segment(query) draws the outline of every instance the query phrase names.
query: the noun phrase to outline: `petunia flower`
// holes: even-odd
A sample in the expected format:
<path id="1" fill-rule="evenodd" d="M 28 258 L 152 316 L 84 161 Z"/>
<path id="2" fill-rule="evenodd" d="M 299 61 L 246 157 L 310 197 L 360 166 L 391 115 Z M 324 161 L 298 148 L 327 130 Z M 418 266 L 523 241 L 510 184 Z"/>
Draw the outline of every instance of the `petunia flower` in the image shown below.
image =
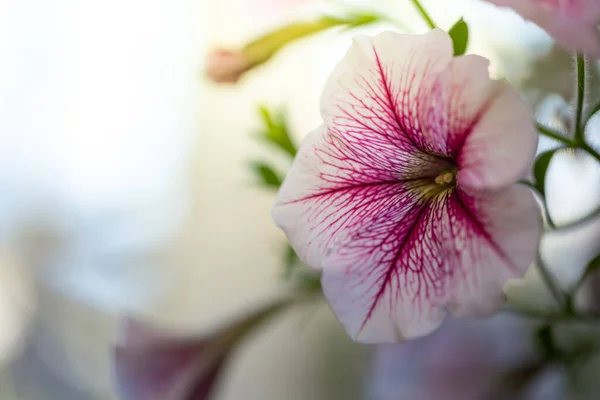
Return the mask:
<path id="1" fill-rule="evenodd" d="M 114 349 L 114 359 L 115 375 L 121 396 L 127 400 L 201 400 L 209 398 L 224 366 L 233 351 L 251 330 L 291 303 L 289 299 L 281 299 L 237 320 L 212 335 L 200 337 L 175 335 L 132 319 L 124 319 L 122 326 L 122 335 Z"/>
<path id="2" fill-rule="evenodd" d="M 596 0 L 486 0 L 498 6 L 512 8 L 524 17 L 535 23 L 548 32 L 560 44 L 570 49 L 586 52 L 594 56 L 600 56 L 600 2 Z"/>
<path id="3" fill-rule="evenodd" d="M 352 338 L 362 342 L 393 342 L 425 335 L 439 326 L 448 310 L 457 316 L 483 316 L 495 313 L 505 302 L 502 286 L 511 278 L 522 277 L 536 254 L 541 232 L 540 210 L 530 190 L 515 184 L 528 170 L 536 149 L 537 139 L 530 108 L 508 84 L 489 79 L 487 59 L 471 55 L 454 58 L 450 35 L 438 29 L 415 36 L 385 32 L 373 38 L 359 37 L 328 80 L 321 102 L 323 125 L 306 138 L 282 187 L 272 213 L 276 224 L 284 230 L 292 246 L 306 265 L 323 270 L 322 285 L 331 307 Z"/>

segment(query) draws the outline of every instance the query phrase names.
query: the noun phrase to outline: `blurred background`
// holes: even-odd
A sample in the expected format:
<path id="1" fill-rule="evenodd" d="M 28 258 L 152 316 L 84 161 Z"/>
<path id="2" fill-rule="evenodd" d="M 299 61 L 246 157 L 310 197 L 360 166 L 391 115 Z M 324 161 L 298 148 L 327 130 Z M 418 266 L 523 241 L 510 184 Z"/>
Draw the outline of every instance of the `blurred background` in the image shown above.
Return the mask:
<path id="1" fill-rule="evenodd" d="M 202 333 L 231 316 L 277 295 L 281 291 L 284 238 L 271 222 L 269 213 L 276 194 L 257 185 L 247 163 L 256 157 L 270 158 L 285 168 L 285 162 L 251 137 L 260 126 L 257 105 L 285 109 L 292 133 L 298 141 L 319 123 L 318 100 L 327 75 L 346 50 L 354 33 L 375 33 L 395 26 L 382 24 L 345 33 L 327 32 L 295 43 L 233 85 L 216 85 L 203 76 L 206 53 L 215 48 L 236 48 L 268 30 L 292 21 L 313 17 L 339 6 L 329 1 L 297 0 L 52 0 L 0 0 L 0 303 L 0 344 L 3 348 L 0 398 L 15 400 L 117 400 L 111 363 L 112 349 L 120 315 L 135 315 L 174 331 Z M 351 343 L 324 303 L 318 302 L 285 314 L 249 338 L 232 357 L 214 395 L 214 399 L 363 399 L 372 355 L 371 349 Z M 560 111 L 567 107 L 572 85 L 539 72 L 540 57 L 556 52 L 545 33 L 510 12 L 501 12 L 477 0 L 423 1 L 441 27 L 449 27 L 462 15 L 470 25 L 472 38 L 469 50 L 491 58 L 493 74 L 517 84 L 547 122 L 560 126 Z M 351 7 L 387 13 L 417 32 L 427 29 L 408 1 L 396 0 L 347 1 Z M 566 175 L 553 196 L 557 218 L 572 218 L 570 210 L 591 209 L 600 192 L 598 182 L 582 185 L 589 203 L 582 206 L 564 199 Z M 570 55 L 556 54 L 552 66 L 570 69 Z M 585 161 L 569 161 L 580 174 L 593 170 Z"/>

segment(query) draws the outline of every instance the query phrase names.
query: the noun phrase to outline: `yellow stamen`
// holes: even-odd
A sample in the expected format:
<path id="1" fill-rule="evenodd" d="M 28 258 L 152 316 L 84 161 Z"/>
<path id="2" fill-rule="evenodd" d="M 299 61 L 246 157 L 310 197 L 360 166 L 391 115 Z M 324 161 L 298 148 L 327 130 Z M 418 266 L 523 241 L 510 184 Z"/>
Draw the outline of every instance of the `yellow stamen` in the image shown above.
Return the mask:
<path id="1" fill-rule="evenodd" d="M 455 181 L 456 175 L 456 171 L 454 170 L 444 170 L 443 172 L 434 179 L 435 184 L 443 186 L 451 185 Z"/>
<path id="2" fill-rule="evenodd" d="M 454 180 L 454 175 L 451 173 L 449 172 L 443 175 L 443 181 L 448 184 L 453 182 L 452 181 Z"/>

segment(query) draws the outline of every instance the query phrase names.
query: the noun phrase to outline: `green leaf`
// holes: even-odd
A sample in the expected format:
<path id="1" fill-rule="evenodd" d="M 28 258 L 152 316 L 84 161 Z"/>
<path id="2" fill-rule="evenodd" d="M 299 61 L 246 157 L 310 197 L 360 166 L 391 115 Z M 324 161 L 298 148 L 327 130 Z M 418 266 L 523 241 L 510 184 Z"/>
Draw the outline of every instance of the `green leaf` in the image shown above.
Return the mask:
<path id="1" fill-rule="evenodd" d="M 589 262 L 577 286 L 578 287 L 580 287 L 584 283 L 587 278 L 600 269 L 600 255 L 599 253 L 596 257 Z"/>
<path id="2" fill-rule="evenodd" d="M 449 30 L 449 34 L 452 38 L 454 49 L 454 55 L 459 56 L 465 54 L 468 45 L 469 35 L 469 29 L 467 24 L 462 18 L 455 23 L 453 27 Z"/>
<path id="3" fill-rule="evenodd" d="M 260 183 L 265 186 L 275 188 L 280 188 L 283 179 L 274 169 L 274 168 L 261 161 L 255 161 L 250 164 L 252 170 L 259 180 Z"/>
<path id="4" fill-rule="evenodd" d="M 319 271 L 312 270 L 303 264 L 292 247 L 288 245 L 285 254 L 284 267 L 285 265 L 284 275 L 285 279 L 291 282 L 296 288 L 298 290 L 305 293 L 315 293 L 321 291 L 321 282 L 320 284 L 321 274 Z"/>
<path id="5" fill-rule="evenodd" d="M 558 354 L 558 350 L 555 343 L 554 338 L 553 330 L 551 325 L 544 325 L 539 327 L 535 335 L 537 345 L 542 355 L 547 359 L 551 360 L 555 358 Z"/>
<path id="6" fill-rule="evenodd" d="M 286 248 L 284 264 L 285 269 L 284 274 L 285 278 L 290 278 L 292 274 L 294 269 L 297 265 L 299 261 L 299 259 L 294 249 L 289 245 Z"/>
<path id="7" fill-rule="evenodd" d="M 312 270 L 305 266 L 303 266 L 297 270 L 295 280 L 295 284 L 298 289 L 302 292 L 307 293 L 317 293 L 322 291 L 321 282 L 321 272 Z"/>
<path id="8" fill-rule="evenodd" d="M 258 110 L 260 116 L 263 124 L 263 127 L 259 137 L 266 141 L 288 154 L 291 158 L 295 157 L 297 151 L 297 147 L 291 138 L 285 117 L 284 112 L 273 112 L 261 105 Z"/>
<path id="9" fill-rule="evenodd" d="M 352 28 L 359 27 L 365 25 L 371 24 L 382 20 L 381 16 L 371 13 L 355 13 L 347 16 L 345 19 L 349 25 L 343 30 L 348 30 Z"/>
<path id="10" fill-rule="evenodd" d="M 536 185 L 541 193 L 545 196 L 545 182 L 546 172 L 551 160 L 557 149 L 553 149 L 545 152 L 539 155 L 535 161 L 533 170 L 536 183 Z"/>
<path id="11" fill-rule="evenodd" d="M 286 46 L 296 41 L 327 30 L 338 27 L 348 28 L 361 26 L 377 22 L 381 20 L 379 16 L 372 14 L 366 14 L 356 13 L 347 17 L 339 17 L 326 15 L 311 21 L 300 21 L 291 23 L 269 32 L 262 36 L 246 44 L 242 49 L 244 55 L 252 67 L 265 63 Z"/>
<path id="12" fill-rule="evenodd" d="M 600 254 L 598 254 L 595 258 L 591 260 L 586 269 L 586 275 L 588 275 L 600 269 Z"/>

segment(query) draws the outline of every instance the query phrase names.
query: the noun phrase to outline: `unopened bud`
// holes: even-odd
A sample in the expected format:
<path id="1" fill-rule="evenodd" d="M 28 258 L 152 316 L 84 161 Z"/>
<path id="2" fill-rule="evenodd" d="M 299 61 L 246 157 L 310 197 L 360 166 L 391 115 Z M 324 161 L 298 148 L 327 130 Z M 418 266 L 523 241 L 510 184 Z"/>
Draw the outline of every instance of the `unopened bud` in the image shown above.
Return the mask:
<path id="1" fill-rule="evenodd" d="M 236 83 L 245 72 L 252 68 L 252 64 L 245 54 L 242 50 L 230 50 L 218 49 L 209 53 L 206 60 L 206 64 L 205 75 L 211 80 L 217 83 Z"/>
<path id="2" fill-rule="evenodd" d="M 205 72 L 207 77 L 217 83 L 236 83 L 244 73 L 266 62 L 282 48 L 299 39 L 334 27 L 345 26 L 346 28 L 364 25 L 378 21 L 379 17 L 368 14 L 355 14 L 345 18 L 329 17 L 323 17 L 314 21 L 293 23 L 268 33 L 248 43 L 239 50 L 216 50 L 208 54 Z"/>

